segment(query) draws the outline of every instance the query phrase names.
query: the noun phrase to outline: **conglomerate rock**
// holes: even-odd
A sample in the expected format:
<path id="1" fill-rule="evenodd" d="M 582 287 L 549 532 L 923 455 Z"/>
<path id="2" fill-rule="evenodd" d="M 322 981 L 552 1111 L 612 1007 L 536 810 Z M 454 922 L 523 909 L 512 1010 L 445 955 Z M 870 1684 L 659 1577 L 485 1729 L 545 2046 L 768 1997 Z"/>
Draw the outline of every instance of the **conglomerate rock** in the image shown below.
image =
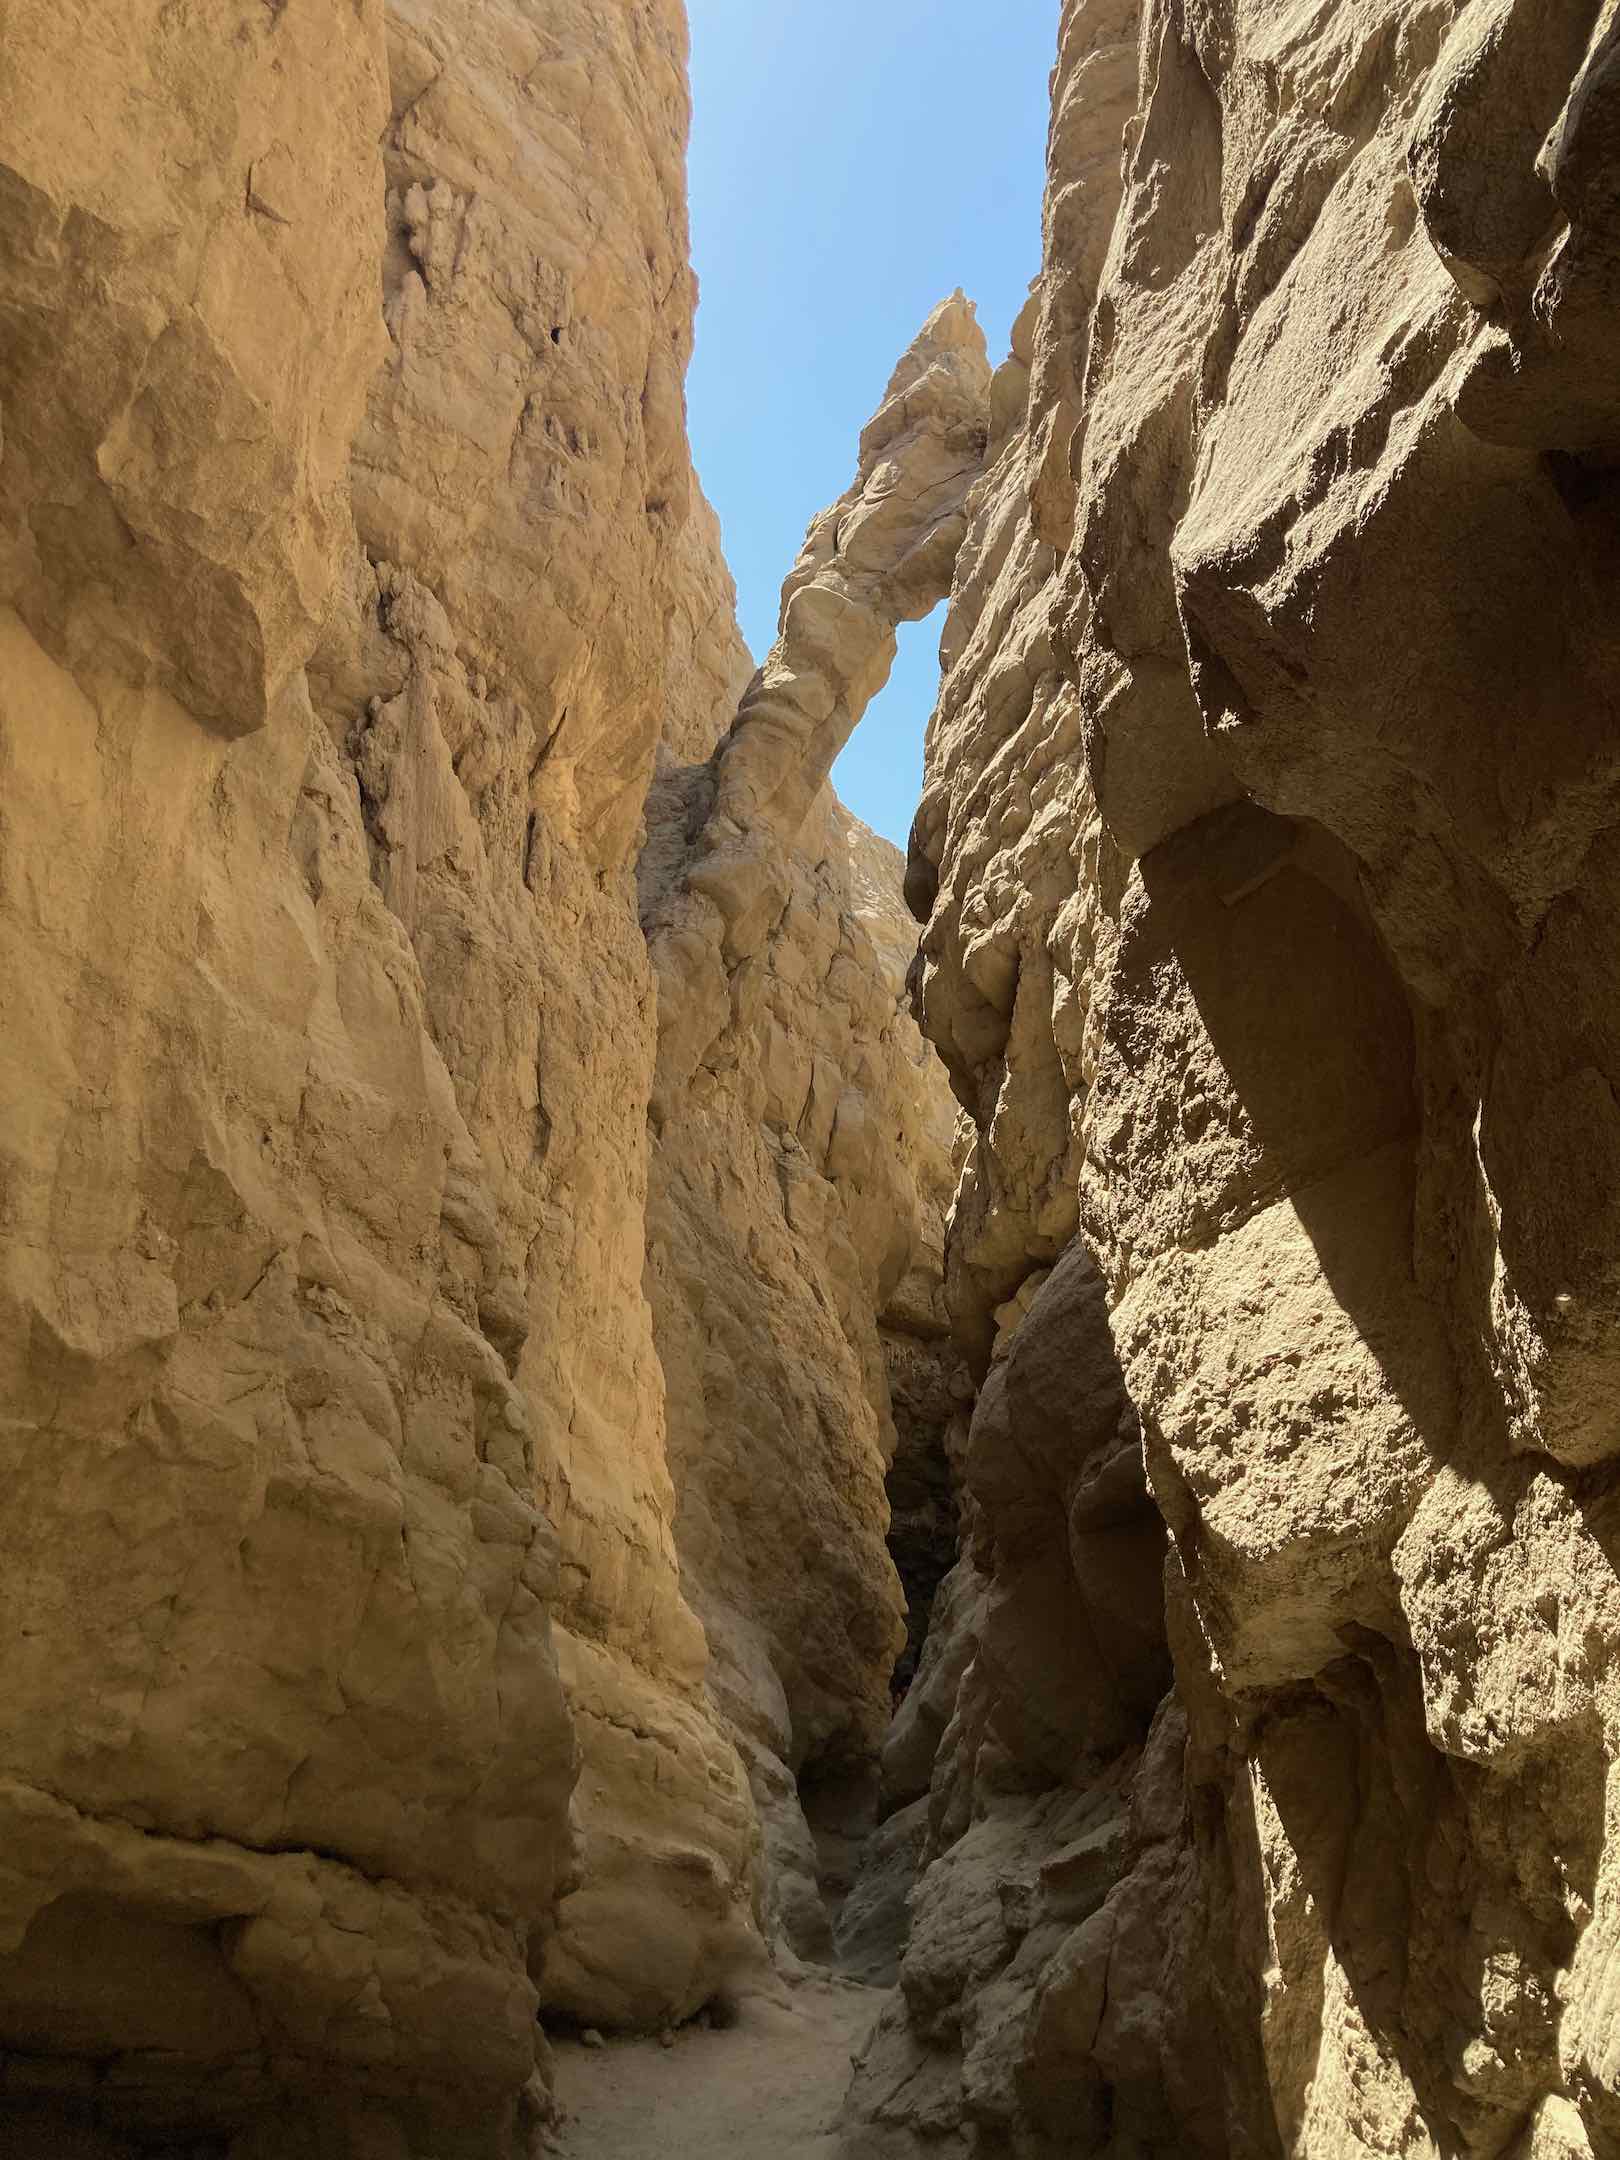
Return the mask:
<path id="1" fill-rule="evenodd" d="M 1054 85 L 1043 271 L 993 392 L 992 468 L 970 504 L 907 887 L 926 922 L 920 1007 L 976 1130 L 953 1223 L 948 1285 L 959 1338 L 984 1380 L 965 1463 L 977 1589 L 952 1592 L 887 1787 L 905 1804 L 936 1744 L 922 1876 L 898 1995 L 856 2077 L 851 2150 L 1309 2157 L 1620 2153 L 1614 1981 L 1620 1890 L 1614 1854 L 1616 1582 L 1614 864 L 1620 833 L 1614 623 L 1619 24 L 1611 0 L 1067 0 Z M 1177 1680 L 1161 1709 L 1117 1692 L 1118 1656 L 1147 1605 L 1140 1460 L 1171 1541 L 1162 1607 Z M 1068 1418 L 1040 1373 L 1094 1375 L 1095 1418 Z M 1104 1382 L 1143 1445 L 1105 1450 Z"/>

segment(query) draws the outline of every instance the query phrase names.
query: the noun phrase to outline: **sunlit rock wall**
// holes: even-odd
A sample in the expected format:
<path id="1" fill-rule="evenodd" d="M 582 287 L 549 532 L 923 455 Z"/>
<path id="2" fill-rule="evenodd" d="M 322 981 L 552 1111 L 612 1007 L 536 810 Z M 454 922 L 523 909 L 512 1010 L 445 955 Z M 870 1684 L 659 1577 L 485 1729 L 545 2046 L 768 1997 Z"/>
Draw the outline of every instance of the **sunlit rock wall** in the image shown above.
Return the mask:
<path id="1" fill-rule="evenodd" d="M 1614 9 L 1609 5 L 1069 1 L 1060 26 L 1042 276 L 994 395 L 997 433 L 958 574 L 910 883 L 927 923 L 922 1011 L 978 1132 L 952 1229 L 951 1291 L 960 1339 L 986 1375 L 967 1463 L 979 1588 L 924 1660 L 953 1706 L 933 1774 L 929 1842 L 899 2003 L 857 2079 L 852 2131 L 866 2151 L 933 2149 L 1314 2155 L 1603 2154 L 1620 2149 L 1613 2052 L 1613 1534 L 1613 950 L 1608 883 L 1620 808 L 1613 740 Z M 1095 1513 L 1109 1359 L 1122 1434 L 1134 1427 L 1170 1546 L 1164 1605 L 1177 1691 L 1129 1734 L 1098 1691 L 1142 1611 L 1143 1519 Z M 1045 1531 L 1053 1598 L 1099 1613 L 1096 1660 L 1049 1612 L 1011 1649 L 995 1619 L 1038 1575 L 1019 1509 L 1061 1494 L 1068 1540 Z M 1095 1423 L 1068 1430 L 1019 1375 L 1046 1362 L 1098 1374 Z M 1009 1711 L 1049 1686 L 1080 1656 L 1041 1725 Z"/>
<path id="2" fill-rule="evenodd" d="M 680 396 L 693 310 L 684 217 L 685 22 L 678 6 L 309 7 L 11 9 L 5 24 L 0 371 L 4 440 L 0 863 L 6 1073 L 0 1145 L 7 1510 L 0 2110 L 8 2137 L 216 2135 L 252 2152 L 516 2152 L 544 2109 L 533 1973 L 554 2001 L 660 2017 L 701 2002 L 752 1944 L 756 1832 L 744 1772 L 704 1699 L 705 1642 L 679 1587 L 659 1366 L 642 1281 L 654 995 L 630 872 L 659 734 L 716 732 L 737 686 L 712 516 L 695 505 Z M 613 1932 L 631 1902 L 636 1958 Z"/>
<path id="3" fill-rule="evenodd" d="M 0 1691 L 0 2143 L 103 2160 L 168 2139 L 251 2160 L 502 2160 L 528 2152 L 549 2107 L 537 2013 L 660 2026 L 758 1973 L 772 1932 L 830 1940 L 796 1777 L 819 1764 L 874 1774 L 903 1600 L 884 1542 L 892 1428 L 878 1317 L 888 1307 L 936 1327 L 947 1117 L 903 998 L 896 865 L 824 789 L 828 733 L 766 849 L 781 903 L 724 1018 L 648 1119 L 661 1029 L 684 1040 L 679 987 L 650 964 L 634 870 L 661 862 L 666 806 L 731 732 L 749 675 L 715 519 L 692 478 L 681 399 L 694 303 L 685 220 L 686 25 L 677 1 L 374 5 L 46 10 L 20 2 L 4 18 L 0 273 L 0 992 L 6 1016 L 0 1156 L 0 1377 L 12 1495 L 1 1537 L 9 1657 Z M 960 305 L 936 325 L 893 438 L 871 443 L 819 605 L 859 629 L 861 690 L 883 639 L 945 589 L 981 444 L 985 363 Z M 921 460 L 897 502 L 860 501 L 884 451 Z"/>

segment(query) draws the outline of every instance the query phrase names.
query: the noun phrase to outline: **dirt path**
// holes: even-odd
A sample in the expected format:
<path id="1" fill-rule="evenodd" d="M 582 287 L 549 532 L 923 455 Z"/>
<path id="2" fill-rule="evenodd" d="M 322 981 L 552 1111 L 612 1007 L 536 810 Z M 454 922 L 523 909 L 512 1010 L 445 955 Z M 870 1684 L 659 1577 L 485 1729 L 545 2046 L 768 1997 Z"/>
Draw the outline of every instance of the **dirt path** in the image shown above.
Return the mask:
<path id="1" fill-rule="evenodd" d="M 570 2040 L 557 2044 L 557 2091 L 569 2118 L 557 2148 L 564 2160 L 762 2160 L 834 2160 L 837 2144 L 830 2132 L 849 2080 L 851 2054 L 861 2045 L 882 2000 L 881 1992 L 833 1978 L 799 1983 L 780 2003 L 756 1997 L 743 2004 L 737 2025 L 725 2030 L 683 2029 L 668 2050 L 654 2040 L 612 2040 L 596 2051 Z"/>

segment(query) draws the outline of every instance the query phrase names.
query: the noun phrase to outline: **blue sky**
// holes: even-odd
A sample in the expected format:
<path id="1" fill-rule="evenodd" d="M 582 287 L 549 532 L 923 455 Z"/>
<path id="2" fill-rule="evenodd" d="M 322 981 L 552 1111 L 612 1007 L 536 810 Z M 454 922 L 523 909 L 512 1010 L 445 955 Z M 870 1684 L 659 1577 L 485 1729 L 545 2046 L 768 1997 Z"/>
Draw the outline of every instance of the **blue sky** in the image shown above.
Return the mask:
<path id="1" fill-rule="evenodd" d="M 811 516 L 850 482 L 859 430 L 877 403 L 894 362 L 935 303 L 960 284 L 976 302 L 996 362 L 1039 264 L 1048 74 L 1056 50 L 1056 0 L 769 0 L 691 0 L 694 113 L 690 166 L 694 257 L 701 288 L 696 351 L 687 391 L 697 468 L 721 518 L 745 635 L 760 658 L 774 636 L 779 589 Z M 906 630 L 890 687 L 873 703 L 834 772 L 839 791 L 856 812 L 903 847 L 920 787 L 922 735 L 937 686 L 938 620 Z"/>

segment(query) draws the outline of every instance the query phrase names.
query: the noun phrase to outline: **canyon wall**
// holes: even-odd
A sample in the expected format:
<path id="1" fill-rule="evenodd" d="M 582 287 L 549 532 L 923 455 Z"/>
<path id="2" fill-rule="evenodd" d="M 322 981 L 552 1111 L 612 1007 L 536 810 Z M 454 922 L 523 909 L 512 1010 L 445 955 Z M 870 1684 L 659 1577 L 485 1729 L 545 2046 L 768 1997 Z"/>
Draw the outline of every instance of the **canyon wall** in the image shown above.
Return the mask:
<path id="1" fill-rule="evenodd" d="M 410 2122 L 448 2153 L 510 2144 L 540 2105 L 527 1937 L 549 1917 L 565 1855 L 574 1749 L 549 1636 L 557 1553 L 532 1485 L 545 1433 L 515 1370 L 529 1312 L 497 1233 L 491 1172 L 434 1033 L 431 986 L 372 869 L 361 794 L 314 665 L 338 598 L 361 579 L 347 467 L 386 342 L 380 304 L 388 82 L 381 8 L 169 11 L 154 4 L 97 10 L 93 30 L 57 9 L 7 11 L 4 114 L 4 661 L 0 668 L 5 1043 L 3 1375 L 7 1472 L 0 2005 L 8 2143 L 65 2135 L 241 2137 L 243 2151 L 356 2150 Z M 393 654 L 386 612 L 414 595 L 370 584 L 371 635 Z"/>
<path id="2" fill-rule="evenodd" d="M 764 1839 L 764 1925 L 803 1956 L 826 1957 L 839 1858 L 812 1835 L 856 1817 L 890 1716 L 890 1679 L 901 1649 L 902 1590 L 886 1548 L 885 1469 L 897 1452 L 881 1314 L 900 1302 L 900 1285 L 941 1287 L 942 1240 L 931 1242 L 916 1181 L 942 1181 L 944 1153 L 926 1121 L 942 1090 L 921 1084 L 901 972 L 883 964 L 869 937 L 861 887 L 890 932 L 904 919 L 898 851 L 856 825 L 824 789 L 794 846 L 777 857 L 788 883 L 751 986 L 658 1134 L 654 1149 L 647 1282 L 667 1388 L 668 1446 L 684 1585 L 707 1632 L 709 1695 L 746 1764 Z M 915 1451 L 926 1461 L 943 1456 L 939 1431 L 924 1418 Z"/>
<path id="3" fill-rule="evenodd" d="M 1617 10 L 1606 0 L 1066 0 L 1054 90 L 1042 274 L 992 393 L 992 466 L 971 504 L 907 885 L 925 925 L 920 1009 L 976 1131 L 952 1227 L 948 1286 L 960 1342 L 983 1380 L 966 1454 L 970 1539 L 886 1758 L 888 1804 L 923 1808 L 922 1873 L 899 1990 L 856 2074 L 851 2152 L 1599 2157 L 1620 2152 L 1616 2035 L 1614 1348 L 1613 870 L 1620 820 L 1614 721 Z"/>
<path id="4" fill-rule="evenodd" d="M 934 1324 L 950 1117 L 943 1081 L 903 1006 L 909 952 L 897 853 L 847 818 L 825 782 L 830 766 L 894 661 L 897 623 L 926 615 L 946 592 L 964 529 L 963 501 L 982 468 L 989 369 L 972 307 L 958 295 L 935 310 L 901 360 L 860 442 L 856 478 L 813 522 L 783 589 L 779 635 L 709 759 L 696 767 L 665 758 L 648 804 L 640 904 L 660 991 L 647 1286 L 668 1386 L 669 1445 L 684 1582 L 708 1634 L 710 1698 L 746 1762 L 765 1841 L 765 1926 L 805 1955 L 832 1948 L 825 1890 L 834 1890 L 889 1718 L 891 1676 L 903 1644 L 901 1588 L 887 1550 L 886 1470 L 897 1449 L 881 1317 Z M 818 1851 L 805 1805 L 831 1840 Z"/>
<path id="5" fill-rule="evenodd" d="M 677 0 L 107 1 L 0 8 L 0 1393 L 9 1502 L 0 1531 L 0 2134 L 38 2160 L 527 2160 L 550 2112 L 540 2016 L 657 2027 L 806 1954 L 899 1981 L 856 2070 L 851 2155 L 1089 2153 L 1115 2160 L 1604 2160 L 1619 2153 L 1615 1402 L 1620 764 L 1612 748 L 1620 322 L 1620 0 L 1066 0 L 1059 25 L 1041 272 L 996 374 L 959 294 L 922 327 L 786 581 L 777 643 L 754 673 L 686 440 L 685 20 Z M 826 776 L 893 660 L 895 630 L 950 592 L 941 692 L 904 885 L 923 940 L 913 969 L 890 854 L 837 806 Z M 900 1003 L 906 973 L 961 1119 Z"/>
<path id="6" fill-rule="evenodd" d="M 0 1551 L 7 1659 L 0 1687 L 0 2142 L 29 2156 L 500 2160 L 530 2151 L 549 2110 L 539 2011 L 644 2026 L 687 2015 L 764 1961 L 767 1931 L 821 1911 L 795 1776 L 871 1756 L 901 1629 L 882 1484 L 893 1435 L 877 1316 L 915 1290 L 948 1174 L 919 1039 L 902 1009 L 896 876 L 832 801 L 822 755 L 762 849 L 777 905 L 693 1063 L 653 1094 L 683 987 L 647 950 L 634 873 L 671 800 L 704 788 L 749 673 L 714 519 L 692 477 L 681 396 L 694 310 L 684 211 L 685 17 L 676 0 L 505 0 L 40 7 L 13 0 L 0 56 L 0 994 L 6 1015 L 0 1155 L 0 1381 L 10 1493 Z M 874 626 L 944 592 L 960 527 L 939 468 L 898 495 L 927 569 L 872 599 Z M 983 356 L 962 363 L 963 399 L 983 398 Z"/>

